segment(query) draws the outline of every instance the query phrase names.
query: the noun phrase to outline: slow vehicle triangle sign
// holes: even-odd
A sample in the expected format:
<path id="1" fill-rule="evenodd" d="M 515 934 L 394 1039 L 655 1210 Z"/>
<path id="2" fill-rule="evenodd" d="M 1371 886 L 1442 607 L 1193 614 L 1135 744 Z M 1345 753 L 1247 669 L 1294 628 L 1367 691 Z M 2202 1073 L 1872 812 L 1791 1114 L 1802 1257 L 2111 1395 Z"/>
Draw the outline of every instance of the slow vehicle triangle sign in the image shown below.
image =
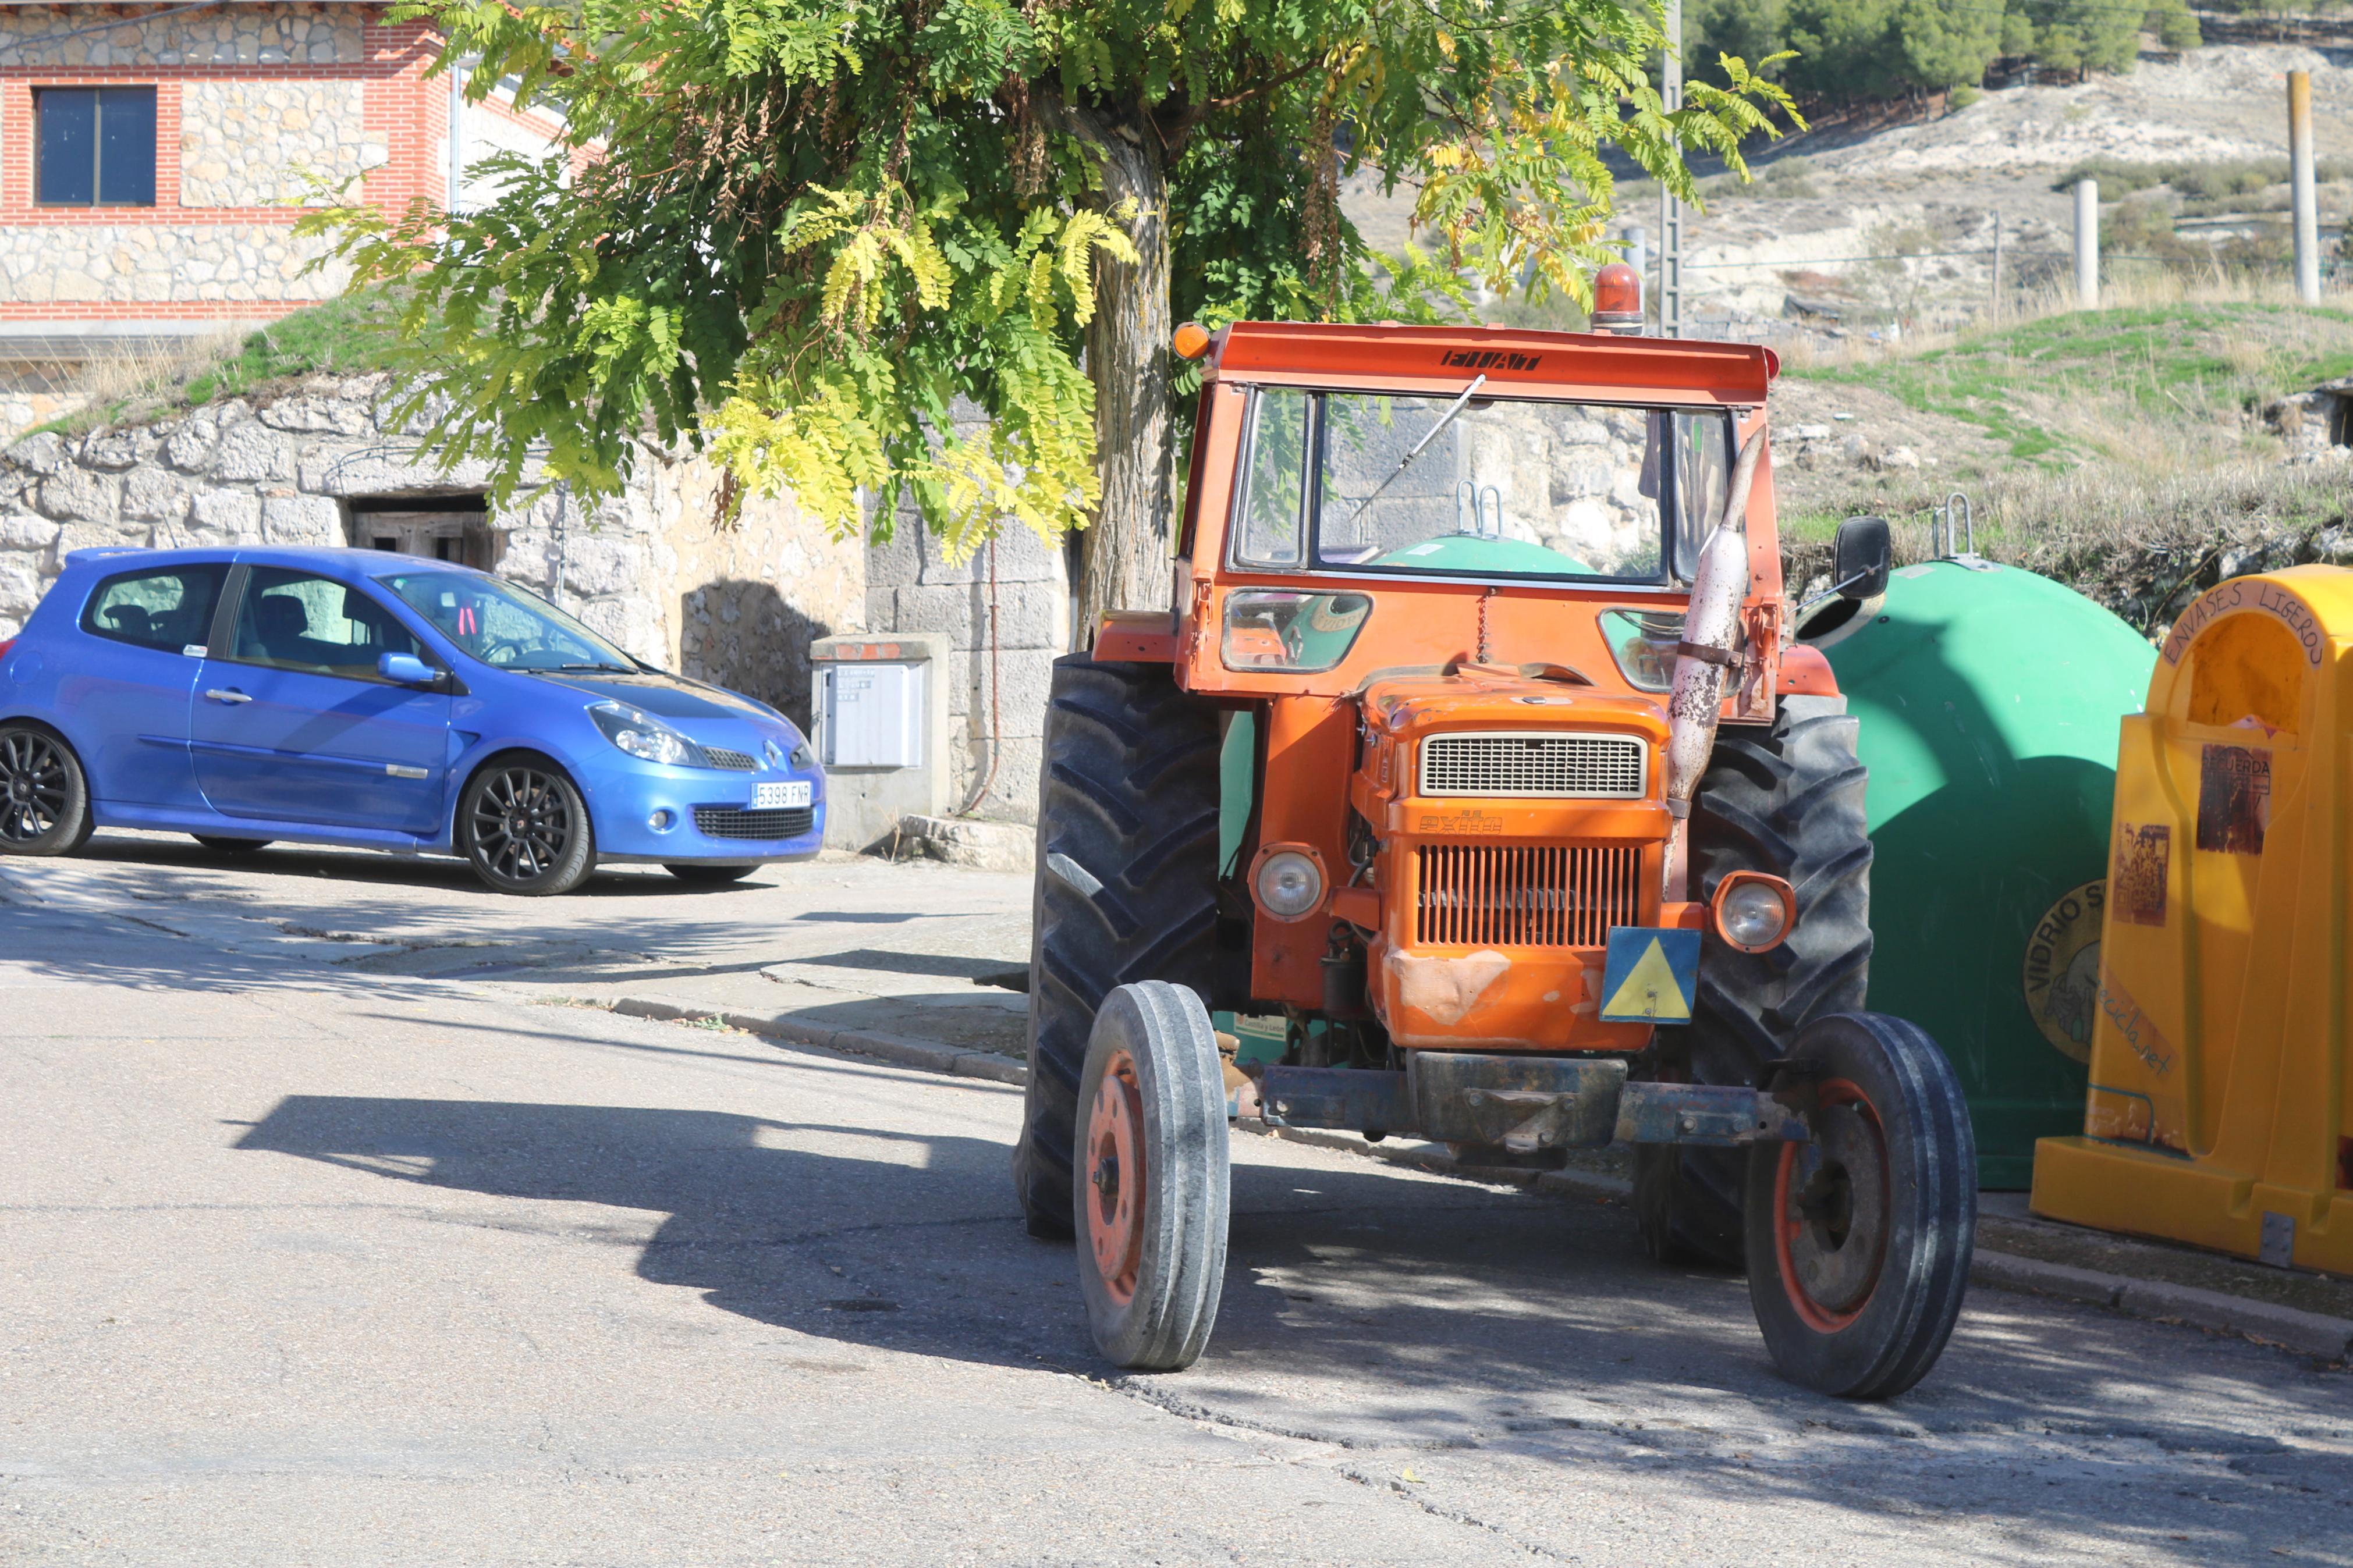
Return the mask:
<path id="1" fill-rule="evenodd" d="M 1698 931 L 1620 926 L 1609 931 L 1602 993 L 1606 999 L 1599 1016 L 1610 1022 L 1684 1023 L 1692 1017 L 1700 942 Z"/>

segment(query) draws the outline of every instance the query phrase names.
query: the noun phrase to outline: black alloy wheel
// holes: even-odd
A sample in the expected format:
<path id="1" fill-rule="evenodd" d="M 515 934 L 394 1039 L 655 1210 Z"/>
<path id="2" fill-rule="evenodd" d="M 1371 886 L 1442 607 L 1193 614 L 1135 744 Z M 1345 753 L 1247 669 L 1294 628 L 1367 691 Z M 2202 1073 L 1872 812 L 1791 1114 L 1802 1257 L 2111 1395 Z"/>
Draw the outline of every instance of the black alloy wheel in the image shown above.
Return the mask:
<path id="1" fill-rule="evenodd" d="M 459 807 L 459 846 L 484 883 L 495 890 L 526 897 L 565 893 L 580 885 L 594 868 L 593 836 L 585 804 L 572 783 L 550 764 L 535 758 L 509 758 L 492 763 L 470 782 Z"/>
<path id="2" fill-rule="evenodd" d="M 84 774 L 69 746 L 47 731 L 26 724 L 0 725 L 0 853 L 50 857 L 70 853 L 86 842 L 93 827 Z"/>

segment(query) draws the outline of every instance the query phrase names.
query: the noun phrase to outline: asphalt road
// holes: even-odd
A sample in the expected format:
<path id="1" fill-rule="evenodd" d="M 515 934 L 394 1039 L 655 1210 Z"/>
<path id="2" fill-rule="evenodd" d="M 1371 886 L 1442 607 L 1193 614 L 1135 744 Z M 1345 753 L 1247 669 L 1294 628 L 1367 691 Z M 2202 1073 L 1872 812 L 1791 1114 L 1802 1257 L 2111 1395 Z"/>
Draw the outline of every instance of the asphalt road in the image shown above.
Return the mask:
<path id="1" fill-rule="evenodd" d="M 757 889 L 686 899 L 656 883 L 552 905 L 478 900 L 429 864 L 334 882 L 301 857 L 247 871 L 192 866 L 176 847 L 121 841 L 101 860 L 0 870 L 0 1562 L 102 1563 L 2353 1563 L 2353 1377 L 2262 1346 L 2021 1297 L 1980 1293 L 1929 1383 L 1892 1405 L 1853 1406 L 1798 1391 L 1771 1372 L 1737 1279 L 1651 1268 L 1618 1206 L 1482 1187 L 1264 1139 L 1238 1140 L 1233 1258 L 1212 1352 L 1187 1374 L 1124 1378 L 1093 1357 L 1080 1321 L 1071 1251 L 1023 1237 L 1006 1176 L 1018 1091 L 524 997 L 509 985 L 356 970 L 289 909 L 467 927 L 509 945 L 628 924 L 631 962 L 658 962 L 678 931 L 705 957 L 806 941 L 819 958 L 857 951 L 834 940 L 877 913 L 976 923 L 1001 939 L 1005 879 L 825 865 L 765 874 Z M 245 925 L 287 945 L 238 948 Z"/>

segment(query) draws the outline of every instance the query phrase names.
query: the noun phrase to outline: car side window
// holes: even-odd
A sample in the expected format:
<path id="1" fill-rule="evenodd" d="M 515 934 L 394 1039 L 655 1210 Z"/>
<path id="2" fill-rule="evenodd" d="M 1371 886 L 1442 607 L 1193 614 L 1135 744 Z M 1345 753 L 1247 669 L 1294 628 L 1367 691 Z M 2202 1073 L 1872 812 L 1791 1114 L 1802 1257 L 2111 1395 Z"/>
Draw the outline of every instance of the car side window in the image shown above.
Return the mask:
<path id="1" fill-rule="evenodd" d="M 151 569 L 105 577 L 92 592 L 79 623 L 83 632 L 105 639 L 177 654 L 208 643 L 213 615 L 227 570 L 226 563 L 205 563 Z"/>
<path id="2" fill-rule="evenodd" d="M 361 680 L 378 681 L 377 661 L 384 653 L 405 654 L 438 664 L 388 609 L 364 591 L 322 576 L 280 568 L 252 567 L 236 619 L 230 658 L 237 662 Z"/>

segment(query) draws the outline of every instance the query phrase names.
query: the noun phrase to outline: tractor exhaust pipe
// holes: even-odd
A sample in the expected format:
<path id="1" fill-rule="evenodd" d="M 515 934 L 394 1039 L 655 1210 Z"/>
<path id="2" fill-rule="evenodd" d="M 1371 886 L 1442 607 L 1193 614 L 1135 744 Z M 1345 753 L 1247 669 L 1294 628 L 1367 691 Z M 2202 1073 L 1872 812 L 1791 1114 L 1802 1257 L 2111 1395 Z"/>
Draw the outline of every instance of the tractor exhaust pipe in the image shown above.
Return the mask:
<path id="1" fill-rule="evenodd" d="M 1694 571 L 1683 640 L 1678 643 L 1668 714 L 1665 801 L 1672 818 L 1662 871 L 1662 899 L 1671 890 L 1684 847 L 1690 804 L 1711 755 L 1727 676 L 1742 671 L 1740 610 L 1750 578 L 1745 512 L 1766 437 L 1762 426 L 1744 445 L 1736 462 L 1722 518 L 1702 547 Z"/>

